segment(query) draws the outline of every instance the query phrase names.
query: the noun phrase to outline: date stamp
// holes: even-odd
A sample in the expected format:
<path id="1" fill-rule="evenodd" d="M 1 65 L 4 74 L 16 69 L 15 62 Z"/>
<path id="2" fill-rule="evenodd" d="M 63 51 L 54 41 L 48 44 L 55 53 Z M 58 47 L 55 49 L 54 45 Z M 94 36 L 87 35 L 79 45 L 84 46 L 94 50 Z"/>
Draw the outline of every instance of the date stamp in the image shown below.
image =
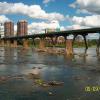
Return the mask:
<path id="1" fill-rule="evenodd" d="M 85 88 L 85 92 L 100 92 L 100 86 L 86 86 Z"/>

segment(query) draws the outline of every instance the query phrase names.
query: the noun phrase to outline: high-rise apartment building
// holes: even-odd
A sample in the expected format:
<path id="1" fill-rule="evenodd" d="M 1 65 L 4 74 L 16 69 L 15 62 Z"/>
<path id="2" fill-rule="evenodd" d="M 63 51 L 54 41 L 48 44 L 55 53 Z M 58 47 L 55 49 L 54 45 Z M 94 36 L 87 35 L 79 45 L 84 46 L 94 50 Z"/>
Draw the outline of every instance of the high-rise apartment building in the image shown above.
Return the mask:
<path id="1" fill-rule="evenodd" d="M 28 31 L 28 22 L 24 20 L 20 20 L 19 22 L 18 20 L 17 27 L 17 34 L 18 36 L 22 36 L 27 35 Z"/>
<path id="2" fill-rule="evenodd" d="M 9 37 L 14 36 L 14 23 L 10 21 L 6 22 L 4 24 L 4 35 L 5 37 Z"/>

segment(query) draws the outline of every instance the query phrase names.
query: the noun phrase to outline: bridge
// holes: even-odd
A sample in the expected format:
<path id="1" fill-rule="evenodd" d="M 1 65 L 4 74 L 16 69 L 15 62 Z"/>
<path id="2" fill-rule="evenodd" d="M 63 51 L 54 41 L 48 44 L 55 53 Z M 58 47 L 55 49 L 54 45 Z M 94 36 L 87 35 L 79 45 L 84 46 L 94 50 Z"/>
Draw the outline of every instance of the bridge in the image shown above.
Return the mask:
<path id="1" fill-rule="evenodd" d="M 35 44 L 35 40 L 36 38 L 40 38 L 40 42 L 39 45 L 40 49 L 45 49 L 45 40 L 46 38 L 50 38 L 51 39 L 53 44 L 55 44 L 53 40 L 54 36 L 55 37 L 56 41 L 59 36 L 63 36 L 65 40 L 66 45 L 65 50 L 68 55 L 72 55 L 73 53 L 73 45 L 75 40 L 78 35 L 81 35 L 83 37 L 85 45 L 85 52 L 87 51 L 88 47 L 86 36 L 89 34 L 98 33 L 100 35 L 100 27 L 98 27 L 96 28 L 81 29 L 75 30 L 60 31 L 58 32 L 50 32 L 43 34 L 36 34 L 30 35 L 20 36 L 8 37 L 4 37 L 0 39 L 1 43 L 1 46 L 4 46 L 5 44 L 9 46 L 12 44 L 10 43 L 13 43 L 13 46 L 16 47 L 17 47 L 17 41 L 19 40 L 23 40 L 23 45 L 26 49 L 28 46 L 28 39 L 32 39 L 34 44 Z M 97 43 L 97 47 L 96 50 L 98 54 L 99 52 L 100 40 L 100 36 L 99 38 Z M 72 35 L 73 35 L 73 39 L 71 40 L 67 38 L 68 36 Z M 11 42 L 12 40 L 13 42 Z"/>

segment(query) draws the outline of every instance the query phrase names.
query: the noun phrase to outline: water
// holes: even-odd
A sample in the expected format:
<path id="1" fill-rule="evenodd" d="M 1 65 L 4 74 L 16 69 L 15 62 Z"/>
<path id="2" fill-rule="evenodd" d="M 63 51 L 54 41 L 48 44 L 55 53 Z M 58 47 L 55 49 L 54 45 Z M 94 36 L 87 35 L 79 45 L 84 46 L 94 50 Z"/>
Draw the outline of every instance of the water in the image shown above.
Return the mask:
<path id="1" fill-rule="evenodd" d="M 0 83 L 0 100 L 57 100 L 90 100 L 88 99 L 95 100 L 100 100 L 100 91 L 98 92 L 90 91 L 92 92 L 86 92 L 85 89 L 86 86 L 100 86 L 100 72 L 93 71 L 93 69 L 99 68 L 100 66 L 100 58 L 96 56 L 95 49 L 93 48 L 89 49 L 88 52 L 89 55 L 85 57 L 83 56 L 77 55 L 76 54 L 74 58 L 69 58 L 63 55 L 57 55 L 44 53 L 40 53 L 33 50 L 32 49 L 28 50 L 24 50 L 21 48 L 13 49 L 15 48 L 5 48 L 1 47 L 0 50 L 0 77 L 9 77 L 7 76 L 14 77 L 20 75 L 26 75 L 33 72 L 38 73 L 39 73 L 40 76 L 42 80 L 49 81 L 57 81 L 64 82 L 63 86 L 46 87 L 45 88 L 40 86 L 35 85 L 33 80 L 31 79 L 26 79 L 28 78 L 21 79 L 13 78 L 2 82 L 1 80 Z M 83 50 L 85 49 L 75 49 L 75 52 L 78 54 L 85 52 Z M 40 67 L 42 69 L 36 69 Z M 36 67 L 34 70 L 33 67 Z M 49 94 L 53 93 L 52 94 L 52 95 Z"/>

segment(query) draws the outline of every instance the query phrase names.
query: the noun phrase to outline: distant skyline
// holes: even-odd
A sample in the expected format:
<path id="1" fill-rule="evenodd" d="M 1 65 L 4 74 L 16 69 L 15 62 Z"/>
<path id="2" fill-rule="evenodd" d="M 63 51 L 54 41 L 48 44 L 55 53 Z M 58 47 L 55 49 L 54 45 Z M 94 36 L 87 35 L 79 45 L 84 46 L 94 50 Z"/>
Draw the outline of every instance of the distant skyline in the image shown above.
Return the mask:
<path id="1" fill-rule="evenodd" d="M 28 29 L 29 27 L 29 32 L 37 33 L 42 31 L 43 29 L 48 28 L 60 28 L 61 30 L 76 29 L 84 28 L 95 27 L 100 27 L 100 0 L 0 0 L 0 23 L 4 23 L 6 21 L 10 20 L 14 22 L 15 26 L 15 31 L 16 29 L 16 24 L 18 20 L 27 20 L 29 24 Z M 98 36 L 99 35 L 95 34 L 90 38 L 97 38 Z"/>

